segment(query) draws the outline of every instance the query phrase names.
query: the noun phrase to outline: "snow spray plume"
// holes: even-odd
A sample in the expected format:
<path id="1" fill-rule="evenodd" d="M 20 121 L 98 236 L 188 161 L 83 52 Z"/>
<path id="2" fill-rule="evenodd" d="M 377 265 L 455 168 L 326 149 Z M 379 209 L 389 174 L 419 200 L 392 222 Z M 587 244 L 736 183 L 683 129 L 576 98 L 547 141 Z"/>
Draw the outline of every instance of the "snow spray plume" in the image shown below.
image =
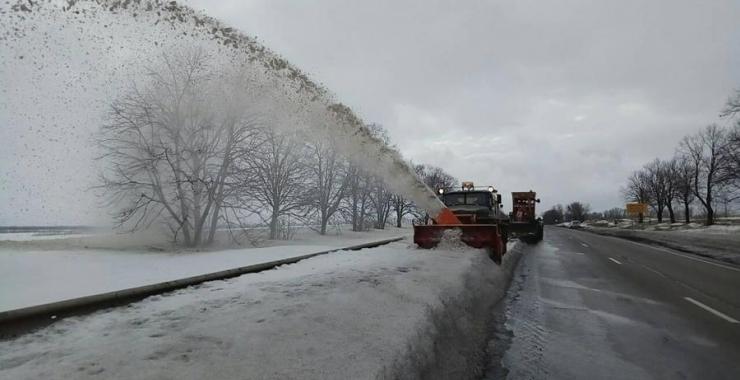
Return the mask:
<path id="1" fill-rule="evenodd" d="M 223 66 L 249 67 L 260 74 L 260 88 L 265 90 L 272 104 L 261 104 L 265 123 L 278 128 L 295 127 L 309 128 L 320 135 L 329 134 L 337 141 L 340 152 L 366 171 L 383 179 L 390 190 L 411 200 L 434 216 L 444 207 L 434 193 L 418 177 L 412 168 L 397 151 L 375 136 L 349 108 L 333 100 L 333 96 L 322 86 L 312 81 L 306 74 L 252 38 L 213 18 L 172 1 L 148 0 L 75 0 L 42 2 L 21 0 L 6 9 L 0 8 L 1 43 L 16 42 L 19 51 L 5 58 L 20 60 L 36 69 L 45 69 L 56 62 L 67 62 L 66 67 L 60 70 L 75 74 L 63 85 L 74 87 L 88 96 L 81 101 L 89 113 L 97 111 L 99 115 L 83 120 L 72 120 L 67 122 L 82 125 L 99 125 L 110 98 L 115 98 L 126 83 L 125 78 L 141 76 L 149 59 L 164 52 L 197 47 L 203 49 Z M 74 57 L 69 54 L 69 48 L 56 56 L 44 52 L 69 43 L 77 44 L 81 53 Z M 81 78 L 99 82 L 99 88 L 92 89 L 79 85 Z M 63 92 L 54 95 L 66 102 L 75 97 Z M 72 37 L 60 41 L 65 30 Z"/>
<path id="2" fill-rule="evenodd" d="M 342 104 L 334 104 L 328 107 L 338 122 L 334 129 L 339 145 L 338 149 L 354 163 L 370 173 L 382 178 L 385 183 L 391 191 L 412 200 L 419 207 L 425 210 L 431 215 L 437 215 L 444 206 L 435 194 L 417 175 L 411 166 L 404 160 L 399 152 L 374 135 L 354 113 L 346 106 Z"/>

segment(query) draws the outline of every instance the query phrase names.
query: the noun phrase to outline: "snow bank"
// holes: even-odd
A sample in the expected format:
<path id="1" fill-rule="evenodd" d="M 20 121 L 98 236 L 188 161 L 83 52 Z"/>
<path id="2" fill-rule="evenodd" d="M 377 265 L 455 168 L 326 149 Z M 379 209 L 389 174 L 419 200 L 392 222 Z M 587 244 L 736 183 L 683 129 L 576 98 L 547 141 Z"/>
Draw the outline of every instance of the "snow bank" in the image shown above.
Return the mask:
<path id="1" fill-rule="evenodd" d="M 106 310 L 87 316 L 70 318 L 11 341 L 0 342 L 0 378 L 26 379 L 47 378 L 53 379 L 122 378 L 154 379 L 297 378 L 345 379 L 384 378 L 472 378 L 479 376 L 486 361 L 482 354 L 488 338 L 486 326 L 492 307 L 500 298 L 520 253 L 515 249 L 507 255 L 501 267 L 494 265 L 482 251 L 467 249 L 420 250 L 407 243 L 396 243 L 386 246 L 354 252 L 340 252 L 317 257 L 278 269 L 205 284 L 159 296 L 154 296 L 128 306 Z"/>
<path id="2" fill-rule="evenodd" d="M 740 233 L 740 225 L 714 225 L 710 226 L 700 226 L 704 228 L 698 228 L 691 230 L 687 230 L 687 232 L 692 233 L 718 234 L 736 234 Z"/>
<path id="3" fill-rule="evenodd" d="M 646 230 L 616 229 L 592 227 L 587 230 L 598 234 L 623 238 L 640 242 L 659 245 L 676 250 L 740 265 L 740 236 L 738 226 L 711 226 L 692 229 L 668 230 Z"/>

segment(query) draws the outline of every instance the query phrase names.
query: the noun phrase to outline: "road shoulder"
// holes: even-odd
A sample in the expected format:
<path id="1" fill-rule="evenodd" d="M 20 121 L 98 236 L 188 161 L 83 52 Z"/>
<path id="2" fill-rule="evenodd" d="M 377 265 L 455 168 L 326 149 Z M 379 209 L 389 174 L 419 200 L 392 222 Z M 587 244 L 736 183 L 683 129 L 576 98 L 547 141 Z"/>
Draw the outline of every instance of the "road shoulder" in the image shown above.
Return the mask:
<path id="1" fill-rule="evenodd" d="M 720 236 L 712 236 L 701 234 L 690 234 L 679 231 L 662 232 L 652 231 L 640 231 L 609 228 L 589 227 L 581 230 L 597 234 L 607 236 L 616 237 L 624 239 L 663 247 L 690 254 L 699 256 L 713 260 L 719 261 L 740 267 L 740 239 Z"/>

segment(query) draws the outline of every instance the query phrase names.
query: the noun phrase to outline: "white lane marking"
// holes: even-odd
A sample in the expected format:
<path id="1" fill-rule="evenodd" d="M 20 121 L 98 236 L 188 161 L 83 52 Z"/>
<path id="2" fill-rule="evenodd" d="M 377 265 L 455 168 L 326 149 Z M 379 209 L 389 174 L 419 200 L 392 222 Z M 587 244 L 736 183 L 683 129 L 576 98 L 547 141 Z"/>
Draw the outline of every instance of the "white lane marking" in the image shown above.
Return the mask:
<path id="1" fill-rule="evenodd" d="M 661 247 L 653 247 L 649 245 L 645 246 L 651 247 L 664 252 L 677 256 L 692 260 L 701 262 L 719 267 L 735 271 L 740 272 L 740 268 L 730 266 L 701 259 L 694 257 L 689 256 L 671 251 L 669 249 Z"/>
<path id="2" fill-rule="evenodd" d="M 667 278 L 663 273 L 653 269 L 647 266 L 643 265 L 643 267 L 647 270 L 652 272 L 664 278 Z"/>
<path id="3" fill-rule="evenodd" d="M 684 297 L 684 299 L 692 303 L 717 316 L 726 320 L 731 323 L 740 323 L 740 321 L 737 320 L 727 315 L 708 306 L 692 298 L 688 297 Z"/>
<path id="4" fill-rule="evenodd" d="M 580 252 L 573 252 L 574 254 L 579 255 L 584 255 L 584 253 Z"/>
<path id="5" fill-rule="evenodd" d="M 616 237 L 600 235 L 607 238 L 611 238 L 620 241 L 630 243 L 644 247 L 653 249 L 670 254 L 676 256 L 682 257 L 687 259 L 704 263 L 716 266 L 722 268 L 740 272 L 740 268 L 730 266 L 710 261 L 704 260 L 699 258 L 677 253 L 667 248 L 641 243 L 636 242 Z"/>
<path id="6" fill-rule="evenodd" d="M 609 261 L 610 260 L 615 263 L 621 265 L 623 264 L 619 261 L 613 258 L 609 257 Z"/>
<path id="7" fill-rule="evenodd" d="M 584 244 L 586 243 L 581 243 L 582 246 L 587 248 L 590 246 L 586 244 Z"/>

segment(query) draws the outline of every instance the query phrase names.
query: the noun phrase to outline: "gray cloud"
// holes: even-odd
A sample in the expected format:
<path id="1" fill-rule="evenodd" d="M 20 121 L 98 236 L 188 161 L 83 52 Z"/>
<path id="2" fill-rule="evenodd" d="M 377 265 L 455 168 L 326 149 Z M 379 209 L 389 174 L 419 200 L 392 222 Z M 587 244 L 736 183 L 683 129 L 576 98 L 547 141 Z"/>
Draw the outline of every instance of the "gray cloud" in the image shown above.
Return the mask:
<path id="1" fill-rule="evenodd" d="M 578 199 L 591 203 L 595 210 L 621 205 L 619 189 L 628 173 L 655 156 L 669 156 L 680 138 L 715 120 L 726 97 L 740 84 L 740 4 L 736 1 L 555 1 L 387 1 L 189 0 L 188 4 L 255 36 L 330 88 L 339 100 L 353 107 L 366 121 L 383 123 L 406 158 L 441 166 L 459 178 L 496 186 L 505 192 L 532 189 L 539 191 L 545 207 Z M 108 220 L 86 188 L 95 182 L 90 162 L 95 153 L 89 146 L 94 128 L 81 125 L 40 131 L 27 129 L 16 109 L 33 101 L 2 90 L 0 98 L 0 224 L 96 223 Z M 84 98 L 98 103 L 74 102 L 57 95 L 48 111 L 55 115 L 79 115 L 92 107 L 104 107 L 116 89 L 89 89 Z M 61 75 L 84 90 L 84 78 L 74 79 L 89 63 L 84 56 L 46 46 L 45 54 L 61 61 L 72 59 Z M 0 72 L 0 88 L 25 88 L 16 81 L 35 75 L 22 65 L 23 72 Z M 100 125 L 99 114 L 85 125 Z M 11 61 L 4 49 L 0 64 Z M 42 123 L 62 122 L 53 115 Z M 113 54 L 109 68 L 114 67 L 118 59 Z"/>
<path id="2" fill-rule="evenodd" d="M 484 1 L 463 3 L 450 1 L 330 1 L 298 3 L 291 1 L 212 1 L 194 0 L 189 3 L 258 37 L 266 44 L 314 75 L 367 120 L 383 123 L 404 154 L 415 161 L 440 165 L 460 178 L 495 184 L 505 191 L 534 188 L 540 192 L 546 206 L 581 198 L 598 210 L 622 204 L 619 189 L 628 173 L 656 155 L 670 156 L 679 138 L 715 120 L 724 100 L 740 82 L 740 2 L 651 1 L 599 2 Z"/>

